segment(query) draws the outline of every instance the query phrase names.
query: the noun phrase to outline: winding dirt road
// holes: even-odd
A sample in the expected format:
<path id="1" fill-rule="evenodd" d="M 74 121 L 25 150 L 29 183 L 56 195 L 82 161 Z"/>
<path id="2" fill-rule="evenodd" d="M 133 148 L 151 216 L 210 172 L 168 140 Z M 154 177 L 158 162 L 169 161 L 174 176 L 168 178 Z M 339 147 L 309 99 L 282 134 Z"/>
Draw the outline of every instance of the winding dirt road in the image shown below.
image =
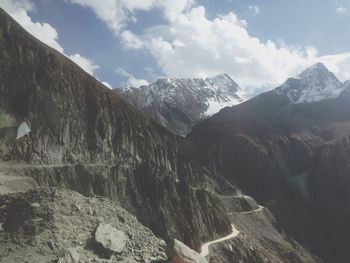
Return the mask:
<path id="1" fill-rule="evenodd" d="M 226 236 L 213 241 L 208 242 L 204 244 L 201 246 L 201 250 L 200 255 L 206 257 L 208 254 L 209 256 L 209 249 L 210 245 L 222 242 L 228 240 L 229 240 L 236 237 L 240 232 L 236 229 L 234 225 L 232 223 L 232 233 Z"/>

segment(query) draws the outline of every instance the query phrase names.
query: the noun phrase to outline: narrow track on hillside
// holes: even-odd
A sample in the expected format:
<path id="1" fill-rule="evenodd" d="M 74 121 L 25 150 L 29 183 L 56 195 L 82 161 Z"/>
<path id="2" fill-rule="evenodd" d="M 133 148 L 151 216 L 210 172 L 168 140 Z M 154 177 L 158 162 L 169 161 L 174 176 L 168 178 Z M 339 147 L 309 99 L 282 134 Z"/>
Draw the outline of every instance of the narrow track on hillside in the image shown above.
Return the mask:
<path id="1" fill-rule="evenodd" d="M 209 255 L 209 247 L 213 244 L 224 242 L 224 241 L 229 240 L 236 237 L 240 232 L 237 230 L 233 224 L 231 224 L 232 228 L 232 232 L 228 235 L 226 236 L 213 241 L 208 242 L 204 244 L 201 246 L 201 250 L 200 255 L 204 256 L 205 257 Z"/>
<path id="2" fill-rule="evenodd" d="M 238 236 L 240 232 L 234 225 L 235 224 L 231 224 L 232 230 L 232 232 L 226 236 L 209 242 L 202 244 L 201 249 L 200 255 L 207 257 L 209 254 L 209 249 L 211 245 L 223 242 L 234 238 Z M 264 210 L 266 208 L 260 205 L 258 205 L 260 206 L 256 209 L 250 211 L 240 212 L 232 212 L 228 213 L 229 215 L 236 214 L 245 215 L 249 215 L 254 213 L 258 213 Z M 242 198 L 247 197 L 249 196 L 243 195 L 238 195 L 240 196 L 235 196 L 235 198 Z"/>

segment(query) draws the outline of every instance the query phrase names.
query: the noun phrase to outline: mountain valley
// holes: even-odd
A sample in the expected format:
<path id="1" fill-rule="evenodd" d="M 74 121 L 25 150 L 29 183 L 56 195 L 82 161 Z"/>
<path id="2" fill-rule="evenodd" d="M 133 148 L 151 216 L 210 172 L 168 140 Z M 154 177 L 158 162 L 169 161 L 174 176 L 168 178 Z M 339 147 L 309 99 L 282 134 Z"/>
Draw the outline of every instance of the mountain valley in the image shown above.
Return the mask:
<path id="1" fill-rule="evenodd" d="M 134 262 L 161 263 L 227 263 L 234 262 L 261 263 L 265 262 L 282 263 L 345 262 L 349 257 L 347 245 L 350 241 L 350 88 L 349 82 L 341 82 L 321 63 L 316 64 L 272 90 L 254 97 L 243 91 L 227 73 L 204 79 L 159 79 L 149 85 L 111 90 L 83 70 L 65 56 L 36 39 L 0 8 L 0 244 L 0 261 L 6 263 L 53 263 Z"/>

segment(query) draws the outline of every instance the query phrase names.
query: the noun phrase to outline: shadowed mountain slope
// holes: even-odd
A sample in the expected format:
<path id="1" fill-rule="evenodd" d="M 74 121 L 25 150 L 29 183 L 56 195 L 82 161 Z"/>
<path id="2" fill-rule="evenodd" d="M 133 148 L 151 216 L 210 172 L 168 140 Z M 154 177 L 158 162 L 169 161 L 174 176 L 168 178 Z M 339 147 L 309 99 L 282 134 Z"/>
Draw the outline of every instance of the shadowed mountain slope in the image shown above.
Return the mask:
<path id="1" fill-rule="evenodd" d="M 195 146 L 195 156 L 200 163 L 207 165 L 241 188 L 247 193 L 269 207 L 283 225 L 296 237 L 328 262 L 343 262 L 348 256 L 346 245 L 350 239 L 350 194 L 349 166 L 350 138 L 350 87 L 348 82 L 342 84 L 320 63 L 301 73 L 298 78 L 291 78 L 275 90 L 265 93 L 235 107 L 227 108 L 196 126 L 188 137 Z M 310 94 L 310 89 L 315 89 L 317 100 L 310 97 L 305 102 L 291 95 L 291 90 L 297 90 L 301 94 Z M 310 78 L 318 87 L 310 85 Z M 287 91 L 286 85 L 290 87 L 293 82 L 293 88 Z"/>

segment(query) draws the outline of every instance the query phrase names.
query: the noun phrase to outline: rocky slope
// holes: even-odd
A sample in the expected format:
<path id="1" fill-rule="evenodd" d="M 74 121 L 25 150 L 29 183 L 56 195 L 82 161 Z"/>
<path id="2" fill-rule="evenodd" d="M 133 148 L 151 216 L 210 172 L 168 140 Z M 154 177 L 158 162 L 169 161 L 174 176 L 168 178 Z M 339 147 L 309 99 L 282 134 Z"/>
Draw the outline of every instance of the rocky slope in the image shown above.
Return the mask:
<path id="1" fill-rule="evenodd" d="M 4 263 L 23 262 L 43 263 L 54 262 L 67 263 L 90 262 L 134 262 L 138 261 L 149 262 L 166 262 L 167 258 L 165 251 L 166 245 L 164 241 L 155 237 L 150 230 L 141 225 L 134 216 L 107 199 L 99 197 L 88 198 L 72 191 L 42 188 L 22 193 L 16 193 L 9 195 L 0 195 L 0 222 L 2 226 L 0 237 L 2 244 L 0 250 L 0 261 Z M 121 238 L 112 239 L 113 233 L 101 237 L 97 236 L 99 229 L 108 226 L 109 233 L 114 229 L 120 231 L 124 234 L 125 244 Z M 112 243 L 110 244 L 115 247 L 119 245 L 118 253 L 113 253 L 107 256 L 103 253 L 109 245 L 102 242 L 104 247 L 100 247 L 96 240 L 100 240 Z"/>
<path id="2" fill-rule="evenodd" d="M 222 196 L 227 207 L 231 211 L 230 216 L 235 227 L 240 231 L 236 238 L 225 241 L 224 244 L 216 244 L 211 247 L 210 262 L 214 263 L 225 262 L 246 262 L 253 263 L 272 262 L 276 263 L 295 262 L 321 262 L 321 260 L 312 256 L 303 248 L 286 234 L 279 225 L 275 218 L 267 208 L 258 205 L 251 197 L 243 195 L 233 196 Z"/>
<path id="3" fill-rule="evenodd" d="M 137 256 L 137 250 L 143 249 L 153 257 L 154 250 L 148 248 L 148 241 L 139 249 L 139 238 L 148 239 L 158 247 L 158 241 L 149 233 L 135 237 L 135 244 L 131 246 L 119 232 L 111 227 L 132 233 L 131 227 L 135 224 L 136 230 L 142 230 L 134 220 L 130 227 L 118 219 L 120 208 L 112 208 L 119 205 L 136 216 L 140 222 L 169 244 L 174 237 L 198 252 L 203 243 L 229 235 L 232 230 L 233 220 L 230 215 L 235 209 L 225 205 L 220 195 L 237 196 L 237 189 L 213 171 L 192 161 L 190 146 L 185 139 L 174 135 L 148 118 L 59 53 L 49 48 L 31 36 L 0 9 L 0 158 L 0 177 L 9 176 L 2 181 L 3 190 L 8 194 L 1 198 L 2 202 L 0 215 L 4 227 L 1 231 L 2 240 L 7 242 L 6 248 L 1 255 L 6 260 L 16 260 L 17 255 L 27 255 L 30 261 L 52 259 L 62 262 L 75 260 L 77 253 L 87 262 L 95 251 L 81 244 L 92 237 L 92 229 L 98 227 L 97 223 L 110 224 L 96 229 L 99 237 L 110 231 L 121 237 L 131 250 L 123 256 Z M 276 241 L 268 244 L 269 249 L 288 250 L 294 255 L 286 258 L 284 262 L 315 262 L 314 258 L 305 250 L 294 245 L 281 234 Z M 85 199 L 75 193 L 65 192 L 56 194 L 49 192 L 10 193 L 26 190 L 37 185 L 74 190 L 88 197 L 103 196 L 112 201 L 99 202 L 95 199 Z M 120 251 L 120 244 L 106 242 L 95 236 L 96 241 L 105 247 L 102 253 L 98 248 L 97 255 L 110 257 L 110 251 Z M 104 215 L 90 216 L 89 206 L 102 208 Z M 17 235 L 23 239 L 18 247 L 7 239 Z M 53 244 L 42 245 L 48 238 L 58 242 L 58 253 Z M 242 260 L 246 260 L 249 250 L 240 247 Z M 26 180 L 13 187 L 18 180 L 12 176 L 23 176 Z M 284 253 L 277 253 L 271 260 L 277 257 L 281 262 L 284 258 Z M 268 255 L 262 251 L 254 256 L 257 260 L 263 260 L 261 255 Z M 13 249 L 19 249 L 20 254 L 14 253 Z M 149 259 L 137 259 L 143 263 Z M 217 258 L 210 254 L 210 260 Z M 89 204 L 90 200 L 98 205 Z M 67 232 L 67 226 L 73 230 Z M 79 237 L 80 231 L 85 236 Z M 260 246 L 259 250 L 268 249 Z M 274 229 L 274 225 L 266 221 Z M 78 207 L 74 205 L 77 199 Z"/>
<path id="4" fill-rule="evenodd" d="M 347 177 L 349 173 L 350 105 L 350 88 L 348 83 L 340 83 L 322 64 L 317 64 L 299 75 L 298 79 L 290 79 L 280 87 L 257 97 L 240 105 L 224 110 L 195 127 L 189 138 L 193 143 L 198 161 L 206 165 L 211 164 L 211 168 L 270 208 L 285 228 L 302 242 L 311 248 L 327 262 L 345 262 L 349 251 L 344 247 L 350 240 L 349 196 L 350 182 Z"/>
<path id="5" fill-rule="evenodd" d="M 87 197 L 83 196 L 73 191 L 50 188 L 40 188 L 35 184 L 28 184 L 28 178 L 13 175 L 8 171 L 5 180 L 1 181 L 8 190 L 0 192 L 0 238 L 2 245 L 0 249 L 0 261 L 6 263 L 20 262 L 33 263 L 43 262 L 78 263 L 82 262 L 91 263 L 107 263 L 122 262 L 129 263 L 144 262 L 149 263 L 176 262 L 193 263 L 228 262 L 321 262 L 287 236 L 280 230 L 272 214 L 265 208 L 257 205 L 253 199 L 247 196 L 238 194 L 233 196 L 227 195 L 220 197 L 229 212 L 235 233 L 220 238 L 202 245 L 201 255 L 178 240 L 170 240 L 166 246 L 164 241 L 155 237 L 150 230 L 141 225 L 136 218 L 110 200 L 101 196 Z M 13 181 L 17 182 L 20 186 L 8 193 Z"/>
<path id="6" fill-rule="evenodd" d="M 163 126 L 168 128 L 174 132 L 181 135 L 185 135 L 189 133 L 193 125 L 206 118 L 216 113 L 225 107 L 238 104 L 248 99 L 249 95 L 242 91 L 239 87 L 237 83 L 226 74 L 221 74 L 212 78 L 200 79 L 159 79 L 151 84 L 139 87 L 126 87 L 114 90 L 131 103 L 144 112 Z"/>

